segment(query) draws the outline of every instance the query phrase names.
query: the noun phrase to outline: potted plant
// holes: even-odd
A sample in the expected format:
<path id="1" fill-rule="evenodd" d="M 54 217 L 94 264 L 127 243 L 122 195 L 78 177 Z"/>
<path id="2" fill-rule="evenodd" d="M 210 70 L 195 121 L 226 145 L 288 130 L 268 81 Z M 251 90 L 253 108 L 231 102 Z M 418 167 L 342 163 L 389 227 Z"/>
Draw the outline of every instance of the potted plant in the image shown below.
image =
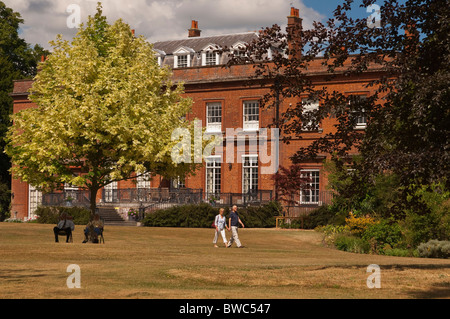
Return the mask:
<path id="1" fill-rule="evenodd" d="M 132 221 L 134 221 L 132 220 L 137 221 L 138 217 L 138 213 L 135 210 L 131 209 L 130 209 L 128 213 L 128 220 Z"/>
<path id="2" fill-rule="evenodd" d="M 72 207 L 72 202 L 74 199 L 73 197 L 69 196 L 65 198 L 64 201 L 66 202 L 66 206 L 68 207 Z"/>

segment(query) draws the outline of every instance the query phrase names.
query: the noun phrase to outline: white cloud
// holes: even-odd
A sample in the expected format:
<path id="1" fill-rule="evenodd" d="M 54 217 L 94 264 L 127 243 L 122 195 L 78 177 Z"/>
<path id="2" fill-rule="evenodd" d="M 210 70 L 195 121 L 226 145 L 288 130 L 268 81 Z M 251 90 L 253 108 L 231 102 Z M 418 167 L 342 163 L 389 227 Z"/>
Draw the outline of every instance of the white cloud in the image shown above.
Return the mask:
<path id="1" fill-rule="evenodd" d="M 197 20 L 203 36 L 252 31 L 276 24 L 284 27 L 290 12 L 291 1 L 285 0 L 162 0 L 102 0 L 103 10 L 110 23 L 121 18 L 137 31 L 137 35 L 143 35 L 151 41 L 178 39 L 187 37 L 187 30 L 190 26 L 191 20 Z M 78 4 L 81 9 L 81 21 L 85 22 L 88 15 L 94 15 L 96 11 L 97 0 L 3 0 L 7 6 L 20 13 L 25 22 L 21 27 L 22 36 L 30 44 L 38 43 L 46 48 L 49 48 L 48 42 L 55 39 L 57 34 L 61 34 L 67 39 L 73 38 L 77 30 L 67 28 L 67 19 L 70 14 L 66 11 L 69 4 Z M 314 20 L 322 20 L 324 17 L 314 10 L 305 6 L 300 0 L 292 1 L 293 6 L 299 8 L 304 27 L 310 27 Z"/>

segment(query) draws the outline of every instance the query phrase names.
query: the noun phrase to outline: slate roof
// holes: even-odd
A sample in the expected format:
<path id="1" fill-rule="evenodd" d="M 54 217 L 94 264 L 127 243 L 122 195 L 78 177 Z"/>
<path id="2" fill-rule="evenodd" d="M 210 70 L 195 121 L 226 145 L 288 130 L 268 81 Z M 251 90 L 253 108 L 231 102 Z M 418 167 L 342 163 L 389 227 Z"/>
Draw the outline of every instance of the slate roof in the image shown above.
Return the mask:
<path id="1" fill-rule="evenodd" d="M 257 33 L 253 32 L 247 32 L 238 34 L 224 35 L 205 37 L 198 37 L 190 38 L 179 40 L 168 41 L 154 42 L 154 48 L 163 51 L 168 55 L 171 54 L 181 47 L 185 47 L 192 48 L 196 52 L 200 52 L 204 48 L 210 44 L 214 44 L 218 45 L 223 48 L 226 47 L 230 48 L 233 45 L 238 42 L 242 42 L 249 43 L 258 38 Z"/>
<path id="2" fill-rule="evenodd" d="M 174 62 L 173 53 L 179 49 L 182 48 L 190 49 L 197 54 L 191 54 L 191 67 L 197 67 L 202 65 L 201 56 L 201 51 L 210 44 L 215 45 L 221 48 L 230 48 L 237 43 L 240 42 L 248 44 L 259 37 L 256 32 L 248 32 L 246 33 L 240 33 L 227 35 L 223 35 L 204 37 L 194 37 L 185 39 L 168 41 L 155 42 L 153 45 L 155 51 L 165 53 L 163 65 L 173 66 Z M 222 54 L 220 58 L 220 64 L 226 64 L 228 58 L 228 54 Z"/>

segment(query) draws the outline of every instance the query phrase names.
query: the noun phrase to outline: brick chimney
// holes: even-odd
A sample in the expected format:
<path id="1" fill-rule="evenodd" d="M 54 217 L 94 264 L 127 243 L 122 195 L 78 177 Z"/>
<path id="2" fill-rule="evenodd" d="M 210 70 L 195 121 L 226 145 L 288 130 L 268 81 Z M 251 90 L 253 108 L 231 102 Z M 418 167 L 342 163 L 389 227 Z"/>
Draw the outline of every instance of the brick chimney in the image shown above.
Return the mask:
<path id="1" fill-rule="evenodd" d="M 299 16 L 299 9 L 292 7 L 291 6 L 291 11 L 290 16 L 286 17 L 288 18 L 288 26 L 300 25 L 302 24 L 302 20 Z"/>
<path id="2" fill-rule="evenodd" d="M 200 37 L 201 32 L 202 31 L 198 29 L 198 21 L 192 20 L 191 27 L 192 28 L 188 29 L 189 33 L 188 32 L 188 37 Z"/>
<path id="3" fill-rule="evenodd" d="M 291 57 L 294 56 L 300 57 L 302 55 L 301 50 L 302 52 L 302 45 L 300 41 L 301 39 L 302 24 L 302 20 L 299 15 L 299 9 L 291 7 L 290 15 L 287 17 L 288 21 L 287 26 L 287 32 L 289 36 L 289 49 L 295 51 Z"/>

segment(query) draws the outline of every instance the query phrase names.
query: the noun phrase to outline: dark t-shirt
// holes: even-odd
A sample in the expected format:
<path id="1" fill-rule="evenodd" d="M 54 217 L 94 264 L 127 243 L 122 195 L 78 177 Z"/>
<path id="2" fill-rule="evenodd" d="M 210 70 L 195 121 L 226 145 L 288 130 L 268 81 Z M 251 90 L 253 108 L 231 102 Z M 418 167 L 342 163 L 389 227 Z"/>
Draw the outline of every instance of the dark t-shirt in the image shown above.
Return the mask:
<path id="1" fill-rule="evenodd" d="M 231 218 L 231 226 L 238 226 L 239 224 L 239 217 L 237 212 L 231 212 L 229 218 Z"/>

